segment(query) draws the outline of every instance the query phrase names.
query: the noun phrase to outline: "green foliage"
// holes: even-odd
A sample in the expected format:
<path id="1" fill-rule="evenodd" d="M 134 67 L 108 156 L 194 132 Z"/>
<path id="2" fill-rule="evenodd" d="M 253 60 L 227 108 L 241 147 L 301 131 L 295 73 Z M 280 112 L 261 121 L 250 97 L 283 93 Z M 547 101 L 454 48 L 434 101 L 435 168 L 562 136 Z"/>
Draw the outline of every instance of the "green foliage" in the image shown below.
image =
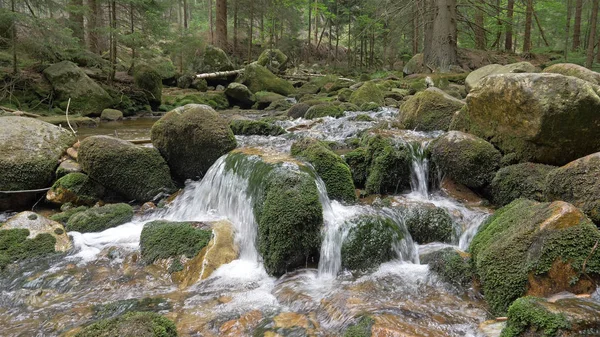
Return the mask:
<path id="1" fill-rule="evenodd" d="M 120 316 L 113 318 L 102 320 L 85 327 L 74 336 L 77 337 L 121 337 L 125 336 L 148 337 L 177 337 L 177 330 L 175 324 L 170 320 L 158 314 L 150 312 L 130 312 Z"/>
<path id="2" fill-rule="evenodd" d="M 508 319 L 506 327 L 502 331 L 500 337 L 513 337 L 522 336 L 528 332 L 539 332 L 536 335 L 547 337 L 557 336 L 561 329 L 570 329 L 570 324 L 565 316 L 560 313 L 555 313 L 545 308 L 540 303 L 546 300 L 539 298 L 527 296 L 516 300 L 508 309 Z"/>
<path id="3" fill-rule="evenodd" d="M 279 126 L 269 123 L 261 121 L 249 120 L 232 120 L 229 125 L 235 136 L 236 135 L 252 135 L 275 136 L 287 133 L 286 131 Z"/>
<path id="4" fill-rule="evenodd" d="M 27 238 L 30 233 L 28 229 L 19 228 L 19 229 L 0 230 L 0 270 L 3 270 L 7 265 L 16 261 L 26 259 L 38 257 L 55 252 L 55 247 L 56 241 L 55 237 L 50 234 L 39 234 L 32 239 Z"/>
<path id="5" fill-rule="evenodd" d="M 372 318 L 367 316 L 363 316 L 357 323 L 348 327 L 344 333 L 343 337 L 369 337 L 372 335 L 371 331 L 372 327 L 375 322 Z"/>
<path id="6" fill-rule="evenodd" d="M 72 215 L 67 222 L 66 226 L 68 231 L 75 231 L 83 233 L 90 232 L 100 232 L 109 228 L 115 227 L 130 221 L 133 217 L 134 213 L 133 209 L 130 205 L 122 203 L 117 204 L 110 204 L 103 206 L 90 208 L 84 211 Z"/>
<path id="7" fill-rule="evenodd" d="M 177 258 L 184 256 L 188 258 L 192 258 L 198 254 L 208 243 L 212 236 L 212 231 L 195 227 L 193 223 L 183 222 L 154 221 L 144 225 L 140 239 L 141 255 L 142 259 L 146 264 L 150 264 L 159 259 Z"/>

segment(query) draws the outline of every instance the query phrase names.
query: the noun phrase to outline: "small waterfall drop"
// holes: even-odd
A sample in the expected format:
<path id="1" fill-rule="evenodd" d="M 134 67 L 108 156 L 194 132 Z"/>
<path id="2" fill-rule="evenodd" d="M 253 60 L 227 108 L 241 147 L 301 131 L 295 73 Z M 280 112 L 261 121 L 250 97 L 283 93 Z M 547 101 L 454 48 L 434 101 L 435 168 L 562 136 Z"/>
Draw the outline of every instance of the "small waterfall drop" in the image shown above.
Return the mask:
<path id="1" fill-rule="evenodd" d="M 408 148 L 410 149 L 412 162 L 411 167 L 411 179 L 410 183 L 412 192 L 417 194 L 427 200 L 430 198 L 429 191 L 429 161 L 425 154 L 425 150 L 429 144 L 429 140 L 424 142 L 418 143 L 413 142 L 408 144 Z"/>

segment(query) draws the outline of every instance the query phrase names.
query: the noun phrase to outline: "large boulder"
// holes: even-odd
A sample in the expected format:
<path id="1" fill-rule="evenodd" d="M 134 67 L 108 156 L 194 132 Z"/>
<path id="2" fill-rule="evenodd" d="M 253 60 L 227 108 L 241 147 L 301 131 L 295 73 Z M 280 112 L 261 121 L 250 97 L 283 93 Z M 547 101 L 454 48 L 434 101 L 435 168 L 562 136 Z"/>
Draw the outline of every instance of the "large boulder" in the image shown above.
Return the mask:
<path id="1" fill-rule="evenodd" d="M 466 253 L 459 251 L 452 247 L 448 247 L 431 253 L 427 255 L 427 262 L 421 259 L 421 263 L 426 262 L 429 266 L 429 270 L 443 281 L 463 290 L 469 288 L 473 279 L 473 273 L 470 262 L 470 256 Z"/>
<path id="2" fill-rule="evenodd" d="M 311 139 L 305 139 L 293 143 L 291 149 L 291 154 L 305 159 L 312 165 L 323 180 L 327 189 L 327 193 L 330 199 L 337 200 L 350 203 L 356 201 L 356 197 L 355 190 L 350 169 L 341 157 L 329 149 L 326 145 L 319 141 Z"/>
<path id="3" fill-rule="evenodd" d="M 10 191 L 40 189 L 49 187 L 53 180 L 55 171 L 58 165 L 61 154 L 75 142 L 72 133 L 62 128 L 32 118 L 18 117 L 0 117 L 0 191 Z M 37 196 L 22 194 L 0 194 L 0 211 L 10 209 L 16 209 L 27 206 Z"/>
<path id="4" fill-rule="evenodd" d="M 137 88 L 139 88 L 143 93 L 146 100 L 150 106 L 153 110 L 157 110 L 161 103 L 162 99 L 162 79 L 159 73 L 155 70 L 149 67 L 145 66 L 140 66 L 136 68 L 134 76 L 134 82 Z"/>
<path id="5" fill-rule="evenodd" d="M 237 144 L 234 136 L 226 120 L 220 117 L 213 109 L 206 105 L 189 104 L 171 111 L 154 124 L 151 130 L 151 138 L 154 146 L 166 160 L 174 176 L 181 180 L 201 178 L 217 159 L 235 148 Z"/>
<path id="6" fill-rule="evenodd" d="M 266 68 L 257 64 L 250 64 L 245 69 L 241 78 L 241 83 L 245 85 L 254 93 L 261 91 L 268 91 L 277 93 L 286 96 L 292 94 L 295 90 L 291 83 L 278 77 Z"/>
<path id="7" fill-rule="evenodd" d="M 469 248 L 472 255 L 473 265 L 484 295 L 494 314 L 504 314 L 513 301 L 524 295 L 539 296 L 546 296 L 564 291 L 579 294 L 593 292 L 600 277 L 600 251 L 593 248 L 600 239 L 600 232 L 589 218 L 574 206 L 565 202 L 541 203 L 524 199 L 518 199 L 498 211 L 484 223 L 474 238 Z"/>
<path id="8" fill-rule="evenodd" d="M 72 215 L 67 222 L 66 226 L 68 231 L 75 231 L 83 233 L 90 232 L 100 232 L 110 228 L 115 227 L 128 222 L 133 218 L 134 214 L 133 208 L 130 205 L 123 203 L 111 204 L 99 207 L 94 207 Z"/>
<path id="9" fill-rule="evenodd" d="M 123 118 L 123 114 L 124 113 L 119 110 L 111 109 L 104 109 L 101 114 L 100 118 L 101 120 L 110 121 L 115 121 L 122 120 Z"/>
<path id="10" fill-rule="evenodd" d="M 274 71 L 281 71 L 285 70 L 288 61 L 288 57 L 282 52 L 278 49 L 267 49 L 261 53 L 257 61 L 258 64 L 267 68 Z"/>
<path id="11" fill-rule="evenodd" d="M 429 88 L 424 91 L 418 93 L 401 105 L 399 119 L 400 124 L 406 129 L 414 129 L 422 131 L 448 130 L 455 112 L 461 109 L 466 103 L 449 95 L 443 91 L 437 88 Z"/>
<path id="12" fill-rule="evenodd" d="M 458 237 L 455 233 L 457 225 L 449 214 L 445 209 L 437 207 L 432 204 L 425 204 L 411 207 L 405 212 L 404 217 L 405 224 L 414 241 L 420 244 L 425 244 L 433 242 L 441 242 L 450 243 Z"/>
<path id="13" fill-rule="evenodd" d="M 552 73 L 576 77 L 594 84 L 600 85 L 600 73 L 598 73 L 582 66 L 576 64 L 564 63 L 555 64 L 548 67 L 543 70 L 544 73 Z"/>
<path id="14" fill-rule="evenodd" d="M 67 174 L 56 181 L 46 195 L 46 199 L 50 202 L 57 204 L 63 204 L 70 203 L 73 205 L 83 205 L 92 206 L 103 197 L 105 191 L 104 187 L 91 179 L 86 175 L 79 172 Z"/>
<path id="15" fill-rule="evenodd" d="M 502 155 L 494 146 L 482 139 L 469 134 L 456 131 L 450 131 L 443 136 L 437 139 L 431 146 L 432 159 L 438 168 L 453 180 L 468 187 L 477 189 L 488 185 L 492 180 L 496 172 L 499 168 Z"/>
<path id="16" fill-rule="evenodd" d="M 404 76 L 405 75 L 419 74 L 430 73 L 431 71 L 429 68 L 425 66 L 424 61 L 424 56 L 422 53 L 418 53 L 413 56 L 406 64 L 403 69 Z"/>
<path id="17" fill-rule="evenodd" d="M 72 243 L 62 224 L 30 211 L 26 211 L 17 214 L 9 219 L 0 227 L 0 231 L 6 230 L 25 229 L 29 231 L 29 234 L 25 237 L 28 239 L 33 239 L 41 234 L 50 235 L 55 239 L 54 250 L 58 252 L 66 252 L 72 248 Z"/>
<path id="18" fill-rule="evenodd" d="M 252 106 L 256 101 L 255 97 L 245 85 L 238 83 L 233 82 L 229 84 L 225 91 L 225 94 L 233 103 L 238 105 L 243 108 L 248 108 Z"/>
<path id="19" fill-rule="evenodd" d="M 472 72 L 466 77 L 465 81 L 465 85 L 467 92 L 473 88 L 484 78 L 488 76 L 493 75 L 515 73 L 536 73 L 540 70 L 528 62 L 519 62 L 507 65 L 491 64 L 480 68 Z"/>
<path id="20" fill-rule="evenodd" d="M 199 60 L 199 64 L 195 65 L 195 70 L 199 73 L 209 73 L 214 72 L 229 71 L 234 69 L 233 64 L 225 52 L 221 49 L 211 45 L 207 45 L 202 56 L 201 56 Z"/>
<path id="21" fill-rule="evenodd" d="M 575 159 L 600 150 L 600 111 L 600 87 L 577 78 L 555 74 L 528 74 L 519 74 L 494 75 L 485 78 L 467 96 L 467 109 L 462 117 L 469 132 L 490 141 L 505 154 L 513 153 L 521 161 L 528 161 L 553 165 L 563 165 Z"/>
<path id="22" fill-rule="evenodd" d="M 548 165 L 531 163 L 522 163 L 520 164 L 512 165 L 501 168 L 496 174 L 490 185 L 491 194 L 493 203 L 498 206 L 503 206 L 519 198 L 524 198 L 539 201 L 546 201 L 546 176 L 556 167 Z"/>
<path id="23" fill-rule="evenodd" d="M 98 182 L 103 186 L 117 192 L 127 198 L 142 201 L 150 200 L 161 193 L 168 193 L 174 190 L 174 187 L 167 164 L 156 149 L 137 146 L 127 141 L 107 136 L 93 136 L 85 139 L 81 142 L 78 154 L 78 159 L 84 171 L 94 180 Z"/>
<path id="24" fill-rule="evenodd" d="M 305 114 L 304 118 L 309 119 L 320 118 L 330 116 L 328 117 L 333 117 L 338 118 L 343 116 L 344 114 L 343 110 L 338 106 L 336 104 L 327 102 L 328 103 L 317 104 L 310 107 Z"/>
<path id="25" fill-rule="evenodd" d="M 379 88 L 375 82 L 370 81 L 365 83 L 357 89 L 350 95 L 349 102 L 359 106 L 364 105 L 362 104 L 373 102 L 381 106 L 385 104 L 383 91 Z"/>
<path id="26" fill-rule="evenodd" d="M 288 116 L 295 119 L 298 118 L 304 118 L 307 112 L 310 108 L 311 106 L 305 103 L 297 103 L 290 108 L 287 113 Z"/>
<path id="27" fill-rule="evenodd" d="M 99 85 L 86 75 L 86 73 L 75 64 L 69 61 L 63 61 L 50 66 L 43 71 L 45 77 L 51 84 L 56 95 L 56 99 L 62 102 L 61 107 L 66 109 L 66 104 L 69 99 L 72 99 L 68 110 L 72 113 L 78 113 L 84 116 L 92 115 L 99 116 L 103 109 L 107 108 L 112 105 L 112 100 L 109 94 Z"/>
<path id="28" fill-rule="evenodd" d="M 596 224 L 600 225 L 600 152 L 579 159 L 550 172 L 547 177 L 546 184 L 547 197 L 551 200 L 563 200 L 571 203 L 583 210 Z"/>

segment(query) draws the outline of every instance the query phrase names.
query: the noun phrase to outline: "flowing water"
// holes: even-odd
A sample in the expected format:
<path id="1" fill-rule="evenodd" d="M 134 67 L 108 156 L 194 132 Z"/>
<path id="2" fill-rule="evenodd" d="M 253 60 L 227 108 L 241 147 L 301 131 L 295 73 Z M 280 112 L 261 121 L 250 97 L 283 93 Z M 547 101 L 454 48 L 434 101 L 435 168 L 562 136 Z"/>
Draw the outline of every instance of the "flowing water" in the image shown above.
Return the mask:
<path id="1" fill-rule="evenodd" d="M 249 177 L 261 159 L 257 156 L 249 162 L 238 162 L 232 167 L 227 165 L 227 155 L 217 160 L 200 182 L 189 182 L 183 191 L 168 208 L 148 216 L 136 217 L 132 222 L 98 233 L 71 233 L 75 248 L 66 258 L 58 257 L 23 263 L 0 279 L 0 327 L 5 327 L 0 336 L 55 336 L 102 317 L 97 308 L 105 303 L 148 297 L 161 298 L 162 304 L 153 309 L 176 321 L 181 336 L 250 336 L 258 329 L 275 331 L 297 337 L 299 331 L 316 336 L 339 336 L 346 327 L 366 314 L 374 318 L 373 331 L 379 335 L 454 336 L 484 336 L 478 325 L 488 318 L 484 302 L 473 292 L 461 293 L 436 279 L 428 270 L 428 266 L 419 264 L 419 254 L 450 246 L 438 243 L 420 246 L 413 241 L 404 224 L 405 212 L 399 211 L 422 203 L 446 209 L 458 225 L 455 245 L 464 250 L 489 212 L 464 205 L 446 196 L 430 181 L 432 176 L 425 153 L 430 140 L 440 134 L 398 130 L 394 136 L 412 146 L 411 190 L 392 197 L 391 203 L 385 207 L 363 203 L 349 206 L 328 199 L 324 183 L 317 179 L 324 219 L 323 240 L 318 268 L 298 270 L 276 279 L 267 275 L 256 246 L 257 224 L 253 214 Z M 211 221 L 226 219 L 233 224 L 240 258 L 218 268 L 209 278 L 182 289 L 177 288 L 164 270 L 155 266 L 143 266 L 139 261 L 139 238 L 144 224 L 157 219 L 180 221 Z M 378 266 L 371 273 L 353 274 L 341 269 L 341 246 L 356 217 L 365 214 L 379 214 L 391 219 L 405 235 L 395 246 L 396 259 Z M 242 146 L 260 147 L 275 156 L 285 156 L 294 140 L 306 136 L 340 143 L 377 124 L 392 122 L 398 112 L 393 108 L 368 113 L 374 119 L 371 123 L 353 120 L 359 113 L 353 112 L 340 119 L 324 118 L 319 122 L 300 120 L 278 122 L 292 132 L 279 137 L 236 137 Z"/>

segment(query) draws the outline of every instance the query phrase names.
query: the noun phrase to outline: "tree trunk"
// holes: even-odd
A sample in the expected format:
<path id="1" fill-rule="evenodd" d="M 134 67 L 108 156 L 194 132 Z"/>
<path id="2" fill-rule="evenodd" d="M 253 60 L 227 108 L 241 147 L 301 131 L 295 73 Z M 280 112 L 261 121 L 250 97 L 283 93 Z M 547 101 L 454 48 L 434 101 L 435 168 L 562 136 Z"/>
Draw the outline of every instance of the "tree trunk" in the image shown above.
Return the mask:
<path id="1" fill-rule="evenodd" d="M 591 17 L 591 24 L 589 37 L 587 49 L 586 67 L 591 69 L 594 59 L 594 53 L 596 38 L 596 34 L 597 22 L 598 14 L 599 0 L 593 0 L 593 5 Z"/>
<path id="2" fill-rule="evenodd" d="M 223 50 L 227 50 L 227 6 L 227 0 L 216 0 L 216 36 L 217 46 Z"/>
<path id="3" fill-rule="evenodd" d="M 567 0 L 566 6 L 567 14 L 567 20 L 565 33 L 565 37 L 564 58 L 566 62 L 568 59 L 569 44 L 570 32 L 571 21 L 572 11 L 571 7 L 572 3 L 572 0 Z"/>
<path id="4" fill-rule="evenodd" d="M 109 4 L 110 8 L 110 25 L 111 29 L 110 38 L 110 57 L 111 63 L 110 82 L 114 81 L 116 71 L 117 59 L 117 40 L 116 36 L 117 32 L 116 1 L 112 0 Z"/>
<path id="5" fill-rule="evenodd" d="M 212 6 L 213 8 L 213 2 L 212 0 L 208 0 L 208 8 L 209 24 L 210 38 L 211 44 L 215 44 L 214 30 L 213 13 Z"/>
<path id="6" fill-rule="evenodd" d="M 249 29 L 248 40 L 248 53 L 247 60 L 249 64 L 252 60 L 252 51 L 253 31 L 254 10 L 254 6 L 253 1 L 250 1 L 250 5 L 249 3 L 250 9 Z"/>
<path id="7" fill-rule="evenodd" d="M 527 3 L 526 12 L 525 27 L 523 45 L 523 53 L 528 55 L 531 51 L 531 33 L 533 14 L 533 0 L 527 0 L 526 5 Z"/>
<path id="8" fill-rule="evenodd" d="M 188 5 L 187 0 L 183 0 L 183 24 L 184 32 L 187 31 L 188 27 Z"/>
<path id="9" fill-rule="evenodd" d="M 312 3 L 313 2 L 309 1 L 308 18 L 308 36 L 307 43 L 308 41 L 307 50 L 307 54 L 306 61 L 309 62 L 310 60 L 311 51 L 312 27 Z"/>
<path id="10" fill-rule="evenodd" d="M 16 15 L 15 0 L 11 0 L 11 8 L 13 15 L 12 23 L 11 36 L 12 51 L 13 65 L 13 73 L 16 74 L 18 73 L 18 62 L 16 48 L 17 43 L 16 38 L 17 38 L 16 19 Z"/>
<path id="11" fill-rule="evenodd" d="M 514 20 L 513 22 L 514 12 L 514 0 L 509 0 L 507 6 L 507 14 L 505 40 L 505 50 L 511 52 L 509 51 L 513 51 L 513 28 Z"/>
<path id="12" fill-rule="evenodd" d="M 474 21 L 475 26 L 474 31 L 475 29 L 475 45 L 476 49 L 482 50 L 486 50 L 486 33 L 484 25 L 485 25 L 484 20 L 484 13 L 481 7 L 485 3 L 481 2 L 476 6 L 475 13 L 475 23 Z"/>
<path id="13" fill-rule="evenodd" d="M 456 0 L 436 0 L 434 8 L 434 18 L 432 28 L 432 36 L 431 40 L 425 42 L 430 45 L 426 50 L 424 57 L 424 63 L 433 68 L 442 72 L 446 72 L 450 70 L 450 66 L 456 65 L 458 60 L 457 49 L 457 38 L 456 5 Z"/>
<path id="14" fill-rule="evenodd" d="M 134 10 L 134 4 L 133 1 L 130 5 L 130 33 L 133 35 L 135 32 Z M 132 50 L 132 57 L 130 69 L 130 73 L 133 73 L 135 66 L 136 53 L 136 49 L 135 40 L 134 41 L 133 39 L 131 48 Z"/>
<path id="15" fill-rule="evenodd" d="M 88 0 L 88 5 L 90 9 L 88 19 L 88 35 L 89 49 L 91 52 L 99 54 L 101 50 L 100 47 L 99 35 L 98 31 L 99 27 L 100 5 L 97 0 Z"/>
<path id="16" fill-rule="evenodd" d="M 318 0 L 315 0 L 314 3 L 315 3 L 314 16 L 315 21 L 314 28 L 314 33 L 315 43 L 317 43 L 318 39 L 318 6 Z M 318 50 L 317 51 L 318 53 Z"/>
<path id="17" fill-rule="evenodd" d="M 580 48 L 581 44 L 581 23 L 583 4 L 583 0 L 576 0 L 575 15 L 574 22 L 573 41 L 572 50 L 575 51 Z"/>
<path id="18" fill-rule="evenodd" d="M 73 32 L 73 36 L 79 40 L 79 43 L 83 45 L 85 42 L 84 19 L 83 14 L 83 0 L 70 0 L 68 8 L 69 18 L 69 26 Z"/>
<path id="19" fill-rule="evenodd" d="M 413 19 L 412 42 L 412 51 L 413 55 L 418 53 L 419 52 L 420 44 L 420 21 L 419 23 L 420 12 L 418 7 L 419 5 L 419 1 L 415 1 L 413 5 Z"/>
<path id="20" fill-rule="evenodd" d="M 238 14 L 239 6 L 238 4 L 239 0 L 234 0 L 234 25 L 233 30 L 234 28 L 233 37 L 233 52 L 234 56 L 237 52 L 238 48 Z"/>

